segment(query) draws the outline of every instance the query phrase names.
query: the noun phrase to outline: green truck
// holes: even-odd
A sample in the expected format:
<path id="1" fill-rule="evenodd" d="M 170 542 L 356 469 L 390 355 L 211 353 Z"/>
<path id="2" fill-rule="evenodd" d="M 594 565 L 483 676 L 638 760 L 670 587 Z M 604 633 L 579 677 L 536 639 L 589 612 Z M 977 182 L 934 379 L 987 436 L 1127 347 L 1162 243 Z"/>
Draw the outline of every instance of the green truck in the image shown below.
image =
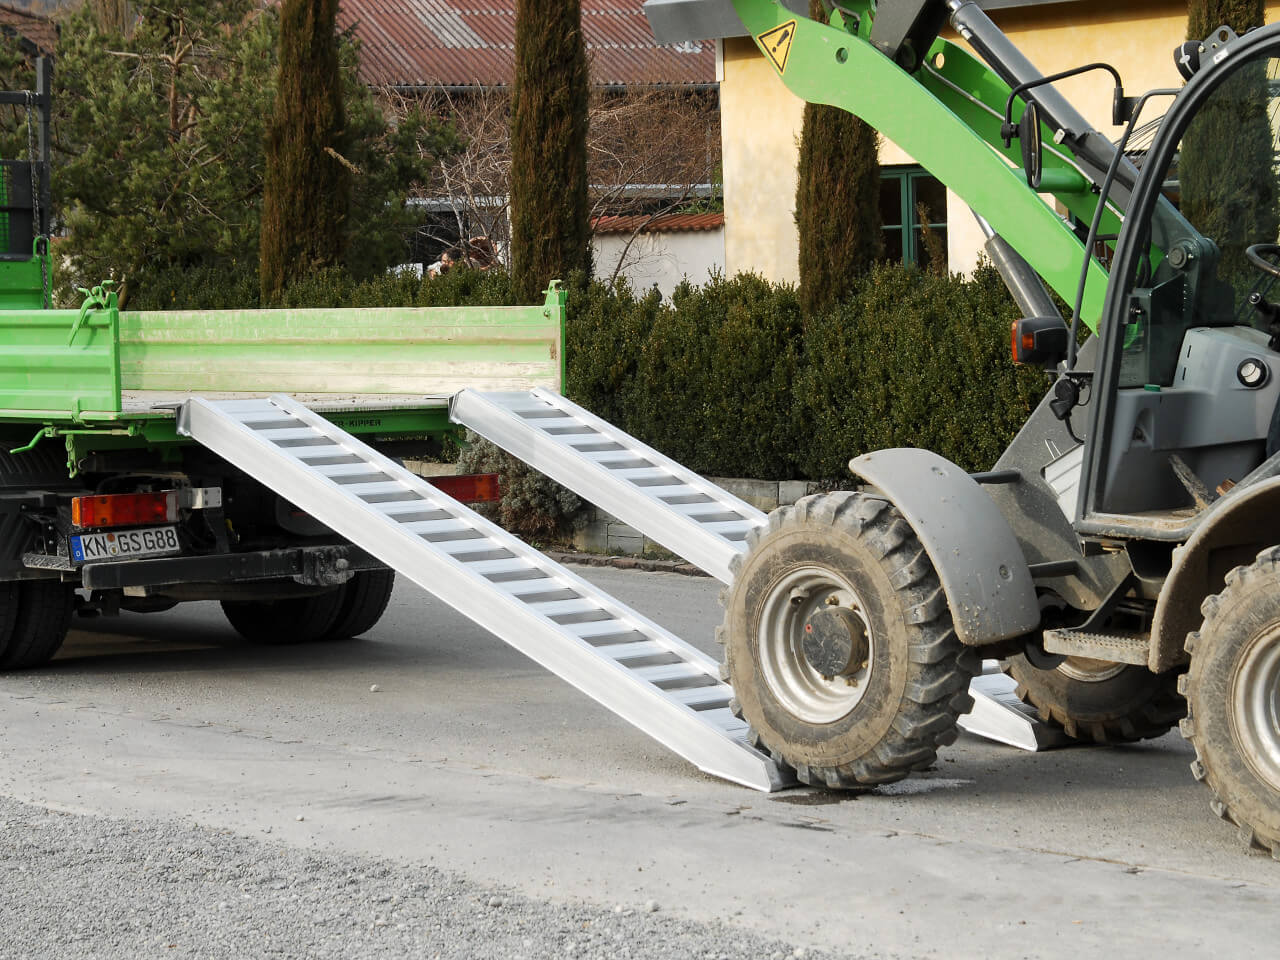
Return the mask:
<path id="1" fill-rule="evenodd" d="M 525 308 L 123 312 L 109 283 L 87 292 L 79 310 L 50 309 L 47 64 L 40 62 L 37 91 L 2 95 L 29 110 L 29 121 L 39 124 L 37 156 L 0 166 L 0 478 L 0 670 L 38 666 L 56 654 L 75 611 L 86 614 L 160 610 L 189 599 L 221 600 L 233 627 L 257 642 L 287 642 L 358 635 L 377 621 L 390 595 L 394 573 L 271 490 L 179 433 L 178 412 L 192 395 L 224 401 L 263 394 L 264 385 L 307 402 L 334 424 L 394 458 L 438 452 L 443 438 L 459 430 L 448 418 L 448 396 L 465 386 L 498 389 L 558 388 L 563 378 L 564 292 L 552 288 L 544 304 Z M 496 478 L 443 478 L 435 483 L 470 500 L 496 498 Z"/>

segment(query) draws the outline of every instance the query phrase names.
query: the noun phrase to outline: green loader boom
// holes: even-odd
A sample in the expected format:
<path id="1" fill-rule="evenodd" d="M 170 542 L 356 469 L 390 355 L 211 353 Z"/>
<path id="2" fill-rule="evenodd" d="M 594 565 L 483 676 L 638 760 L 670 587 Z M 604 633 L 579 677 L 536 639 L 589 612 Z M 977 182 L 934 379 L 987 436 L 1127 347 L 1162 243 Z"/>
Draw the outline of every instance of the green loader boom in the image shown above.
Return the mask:
<path id="1" fill-rule="evenodd" d="M 900 0 L 876 4 L 863 0 L 830 4 L 829 23 L 822 23 L 793 10 L 796 0 L 652 0 L 645 6 L 659 39 L 691 39 L 694 33 L 747 33 L 789 90 L 806 102 L 835 106 L 861 118 L 917 160 L 963 201 L 1069 304 L 1077 300 L 1085 254 L 1081 232 L 1072 224 L 1090 224 L 1115 148 L 1054 91 L 974 3 L 957 0 Z M 1115 237 L 1136 171 L 1127 160 L 1119 160 L 1097 235 Z M 1108 276 L 1103 263 L 1089 257 L 1080 312 L 1082 322 L 1095 332 L 1102 312 Z M 1016 139 L 1006 127 L 1006 115 L 1016 123 L 1033 100 L 1038 111 L 1040 151 L 1023 153 L 1033 130 Z M 988 63 L 937 34 L 947 18 Z M 1117 85 L 1118 117 L 1131 104 Z M 1033 159 L 1037 168 L 1029 178 L 1024 159 Z M 1018 97 L 1010 94 L 1027 83 L 1035 84 Z"/>

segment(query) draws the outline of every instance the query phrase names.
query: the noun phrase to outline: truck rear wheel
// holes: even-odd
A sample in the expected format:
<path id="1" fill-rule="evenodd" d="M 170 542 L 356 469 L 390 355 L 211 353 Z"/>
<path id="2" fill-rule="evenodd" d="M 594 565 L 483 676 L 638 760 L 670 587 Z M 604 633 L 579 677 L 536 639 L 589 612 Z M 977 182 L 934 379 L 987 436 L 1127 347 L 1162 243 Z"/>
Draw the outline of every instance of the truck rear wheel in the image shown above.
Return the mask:
<path id="1" fill-rule="evenodd" d="M 1017 694 L 1020 699 L 1036 708 L 1042 720 L 1061 729 L 1073 739 L 1103 743 L 1133 742 L 1160 736 L 1169 731 L 1185 713 L 1185 702 L 1176 689 L 1177 675 L 1173 673 L 1155 675 L 1142 666 L 1112 663 L 1079 657 L 1070 657 L 1056 667 L 1045 669 L 1035 666 L 1022 654 L 1002 663 L 1003 668 L 1017 683 Z"/>
<path id="2" fill-rule="evenodd" d="M 955 741 L 957 717 L 973 706 L 967 687 L 980 662 L 956 637 L 946 599 L 928 556 L 909 524 L 886 501 L 851 492 L 805 498 L 771 513 L 768 524 L 749 535 L 747 553 L 733 560 L 734 582 L 725 595 L 725 618 L 718 634 L 726 649 L 725 671 L 736 692 L 732 709 L 749 723 L 751 741 L 794 769 L 801 782 L 837 788 L 860 788 L 895 781 L 934 762 L 938 747 Z"/>
<path id="3" fill-rule="evenodd" d="M 1204 619 L 1199 631 L 1190 633 L 1185 644 L 1192 664 L 1181 685 L 1189 707 L 1181 731 L 1197 752 L 1191 767 L 1194 776 L 1212 790 L 1211 808 L 1219 816 L 1237 825 L 1246 844 L 1268 850 L 1280 860 L 1280 546 L 1264 550 L 1253 564 L 1236 568 L 1227 575 L 1225 589 L 1202 603 Z"/>
<path id="4" fill-rule="evenodd" d="M 335 623 L 325 638 L 337 640 L 357 637 L 371 629 L 379 621 L 386 609 L 394 586 L 394 571 L 387 569 L 361 571 L 354 574 L 350 580 L 339 589 L 343 596 L 341 607 Z"/>
<path id="5" fill-rule="evenodd" d="M 337 624 L 345 595 L 343 588 L 336 588 L 316 595 L 272 601 L 222 601 L 221 606 L 232 627 L 245 639 L 254 644 L 271 645 L 283 645 L 313 642 L 326 638 Z"/>
<path id="6" fill-rule="evenodd" d="M 0 581 L 0 670 L 27 669 L 45 664 L 58 652 L 68 632 L 75 602 L 74 586 L 55 580 Z"/>

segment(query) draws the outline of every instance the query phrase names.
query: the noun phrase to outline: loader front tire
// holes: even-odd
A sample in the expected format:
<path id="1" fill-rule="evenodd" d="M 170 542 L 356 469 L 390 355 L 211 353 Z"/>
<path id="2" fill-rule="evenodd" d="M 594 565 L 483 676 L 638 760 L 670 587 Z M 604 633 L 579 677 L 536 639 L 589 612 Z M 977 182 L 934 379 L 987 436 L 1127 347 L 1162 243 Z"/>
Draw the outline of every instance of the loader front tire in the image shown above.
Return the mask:
<path id="1" fill-rule="evenodd" d="M 809 497 L 771 513 L 767 524 L 748 535 L 748 551 L 733 560 L 734 581 L 725 595 L 725 617 L 717 636 L 726 645 L 724 670 L 736 693 L 731 708 L 750 725 L 750 741 L 796 771 L 797 779 L 810 785 L 854 789 L 895 781 L 934 762 L 938 747 L 955 741 L 957 717 L 973 706 L 967 685 L 981 662 L 957 640 L 944 592 L 925 550 L 910 526 L 887 501 L 852 492 Z"/>
<path id="2" fill-rule="evenodd" d="M 1001 663 L 1004 671 L 1016 681 L 1018 698 L 1036 708 L 1041 720 L 1062 730 L 1073 739 L 1104 744 L 1133 742 L 1160 736 L 1172 729 L 1185 713 L 1185 702 L 1176 690 L 1177 674 L 1172 672 L 1158 675 L 1139 665 L 1116 664 L 1079 657 L 1070 657 L 1060 665 L 1044 669 L 1036 666 L 1022 654 Z"/>
<path id="3" fill-rule="evenodd" d="M 1251 847 L 1264 849 L 1280 860 L 1280 546 L 1263 550 L 1252 564 L 1235 568 L 1226 576 L 1225 589 L 1202 603 L 1203 622 L 1200 630 L 1189 634 L 1185 646 L 1192 659 L 1181 685 L 1188 708 L 1181 732 L 1196 750 L 1191 772 L 1212 791 L 1210 806 L 1217 815 L 1237 826 L 1242 840 Z"/>

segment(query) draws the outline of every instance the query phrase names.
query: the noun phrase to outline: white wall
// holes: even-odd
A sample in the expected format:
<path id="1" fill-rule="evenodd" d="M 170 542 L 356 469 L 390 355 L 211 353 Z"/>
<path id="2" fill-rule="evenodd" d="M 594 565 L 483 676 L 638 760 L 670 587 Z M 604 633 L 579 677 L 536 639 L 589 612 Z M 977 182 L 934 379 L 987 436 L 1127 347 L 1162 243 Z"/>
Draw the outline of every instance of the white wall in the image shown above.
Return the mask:
<path id="1" fill-rule="evenodd" d="M 608 279 L 614 275 L 620 258 L 624 261 L 621 272 L 639 294 L 656 285 L 666 298 L 686 276 L 694 284 L 704 284 L 712 271 L 723 272 L 725 261 L 724 229 L 711 230 L 646 233 L 637 236 L 627 249 L 630 233 L 597 234 L 593 238 L 594 271 L 597 278 Z"/>

